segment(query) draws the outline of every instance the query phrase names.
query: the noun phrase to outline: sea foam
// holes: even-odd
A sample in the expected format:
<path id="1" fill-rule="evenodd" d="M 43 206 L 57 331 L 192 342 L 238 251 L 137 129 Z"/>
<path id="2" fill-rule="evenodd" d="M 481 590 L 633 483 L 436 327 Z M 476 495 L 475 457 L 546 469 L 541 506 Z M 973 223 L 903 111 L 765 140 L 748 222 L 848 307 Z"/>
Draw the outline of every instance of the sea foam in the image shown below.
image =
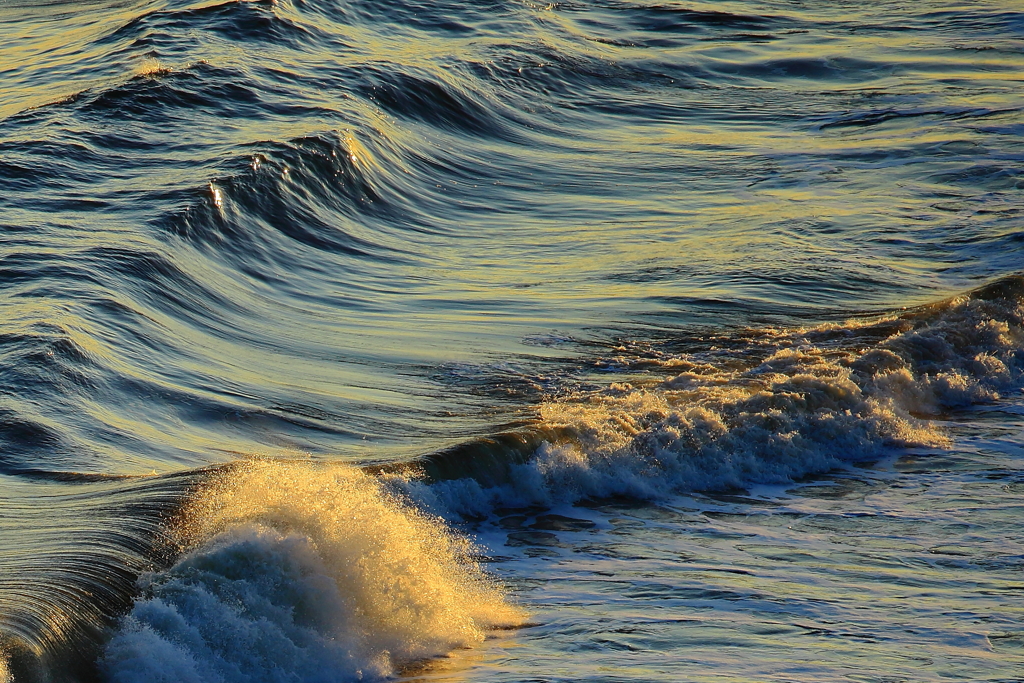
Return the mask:
<path id="1" fill-rule="evenodd" d="M 142 576 L 142 594 L 107 645 L 100 667 L 108 680 L 120 683 L 146 682 L 331 681 L 377 680 L 392 675 L 404 665 L 480 642 L 488 629 L 518 624 L 521 616 L 470 558 L 473 547 L 439 520 L 416 511 L 389 494 L 380 481 L 349 466 L 252 462 L 231 468 L 198 494 L 181 527 L 182 541 L 190 548 L 171 569 Z"/>
<path id="2" fill-rule="evenodd" d="M 486 514 L 497 506 L 569 503 L 586 498 L 624 495 L 648 500 L 687 491 L 742 488 L 765 483 L 785 483 L 799 477 L 879 457 L 894 447 L 949 445 L 940 422 L 929 418 L 950 409 L 999 399 L 1001 393 L 1019 387 L 1024 373 L 1024 314 L 1021 278 L 1008 278 L 980 291 L 898 317 L 796 330 L 759 330 L 719 341 L 729 349 L 686 354 L 648 353 L 641 357 L 624 354 L 607 362 L 621 370 L 643 372 L 642 379 L 547 402 L 540 407 L 539 432 L 549 435 L 526 461 L 510 464 L 502 475 L 482 484 L 477 477 L 451 477 L 432 482 L 403 473 L 392 475 L 393 483 L 426 508 L 465 514 Z"/>

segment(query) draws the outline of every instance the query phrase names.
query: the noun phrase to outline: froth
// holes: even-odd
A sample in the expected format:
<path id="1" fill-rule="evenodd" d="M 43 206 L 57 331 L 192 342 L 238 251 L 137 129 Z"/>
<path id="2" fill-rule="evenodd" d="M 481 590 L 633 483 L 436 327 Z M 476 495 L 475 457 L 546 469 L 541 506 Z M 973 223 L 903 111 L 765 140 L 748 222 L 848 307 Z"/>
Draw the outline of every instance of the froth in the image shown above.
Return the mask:
<path id="1" fill-rule="evenodd" d="M 880 456 L 891 447 L 948 445 L 947 439 L 937 422 L 926 417 L 950 408 L 998 399 L 1001 392 L 1020 385 L 1024 368 L 1024 313 L 1020 301 L 1020 282 L 1001 283 L 1004 295 L 963 297 L 903 317 L 865 323 L 800 330 L 764 330 L 729 341 L 729 352 L 611 358 L 609 366 L 642 368 L 651 379 L 640 384 L 620 384 L 544 404 L 540 411 L 543 432 L 560 435 L 542 444 L 528 463 L 511 466 L 508 481 L 487 488 L 468 478 L 426 484 L 411 479 L 397 482 L 426 505 L 479 514 L 499 505 L 568 502 L 584 498 L 616 495 L 655 498 L 682 491 L 720 489 L 789 481 L 797 477 Z"/>
<path id="2" fill-rule="evenodd" d="M 254 462 L 232 469 L 199 496 L 187 514 L 182 537 L 193 548 L 170 570 L 142 577 L 143 594 L 109 643 L 101 665 L 109 680 L 126 683 L 138 681 L 213 682 L 294 680 L 313 681 L 373 680 L 389 676 L 403 665 L 481 642 L 488 628 L 518 624 L 520 615 L 470 558 L 472 546 L 438 520 L 416 511 L 389 494 L 380 481 L 349 466 Z"/>

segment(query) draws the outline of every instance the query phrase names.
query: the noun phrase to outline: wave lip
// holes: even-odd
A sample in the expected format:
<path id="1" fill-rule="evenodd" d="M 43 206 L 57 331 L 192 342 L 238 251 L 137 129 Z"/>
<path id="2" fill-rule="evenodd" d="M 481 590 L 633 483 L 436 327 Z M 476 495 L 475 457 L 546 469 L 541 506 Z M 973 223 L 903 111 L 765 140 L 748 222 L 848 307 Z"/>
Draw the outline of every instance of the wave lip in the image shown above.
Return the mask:
<path id="1" fill-rule="evenodd" d="M 5 551 L 0 560 L 0 683 L 8 677 L 21 683 L 92 680 L 94 661 L 107 628 L 131 606 L 138 574 L 166 564 L 179 552 L 174 541 L 166 532 L 167 523 L 187 494 L 198 473 L 138 479 L 39 471 L 30 472 L 34 482 L 14 484 L 9 479 L 0 508 L 0 525 Z"/>

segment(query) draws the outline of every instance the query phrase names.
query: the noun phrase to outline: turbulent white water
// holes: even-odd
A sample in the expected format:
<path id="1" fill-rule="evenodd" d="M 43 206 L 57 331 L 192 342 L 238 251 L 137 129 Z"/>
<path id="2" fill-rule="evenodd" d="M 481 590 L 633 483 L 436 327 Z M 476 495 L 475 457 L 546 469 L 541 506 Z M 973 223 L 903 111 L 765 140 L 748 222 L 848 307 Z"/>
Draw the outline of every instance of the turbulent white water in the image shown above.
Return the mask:
<path id="1" fill-rule="evenodd" d="M 928 419 L 952 408 L 990 402 L 1018 389 L 1024 376 L 1024 309 L 1015 289 L 1009 298 L 988 299 L 960 297 L 912 316 L 802 330 L 763 330 L 729 353 L 663 354 L 640 359 L 623 356 L 607 360 L 625 371 L 641 369 L 649 374 L 636 385 L 614 382 L 606 389 L 547 403 L 539 408 L 543 428 L 561 438 L 543 443 L 529 463 L 517 465 L 505 484 L 489 488 L 470 478 L 425 485 L 412 480 L 405 485 L 414 497 L 436 509 L 483 515 L 498 506 L 570 503 L 592 497 L 629 496 L 648 501 L 694 490 L 720 490 L 786 482 L 856 462 L 877 459 L 898 447 L 951 445 L 941 423 Z"/>
<path id="2" fill-rule="evenodd" d="M 391 677 L 404 665 L 479 643 L 490 628 L 517 626 L 521 617 L 471 559 L 472 546 L 441 523 L 397 501 L 374 479 L 349 466 L 256 462 L 234 468 L 210 489 L 205 489 L 188 516 L 188 527 L 181 531 L 192 549 L 168 570 L 143 576 L 141 597 L 108 644 L 100 666 L 109 680 L 124 683 L 151 681 L 210 683 L 262 680 L 342 681 L 375 680 Z"/>

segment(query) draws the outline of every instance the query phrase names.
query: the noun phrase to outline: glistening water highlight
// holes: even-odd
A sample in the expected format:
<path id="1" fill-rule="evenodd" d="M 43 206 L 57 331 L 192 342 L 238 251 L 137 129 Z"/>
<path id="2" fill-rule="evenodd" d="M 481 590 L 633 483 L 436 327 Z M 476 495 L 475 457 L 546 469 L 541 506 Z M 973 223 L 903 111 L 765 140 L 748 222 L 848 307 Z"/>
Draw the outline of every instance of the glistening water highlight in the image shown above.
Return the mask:
<path id="1" fill-rule="evenodd" d="M 141 596 L 107 645 L 100 666 L 107 679 L 118 683 L 153 681 L 201 683 L 270 680 L 332 681 L 377 680 L 392 676 L 405 665 L 483 641 L 487 630 L 518 625 L 523 618 L 473 560 L 473 546 L 439 520 L 416 510 L 388 491 L 381 481 L 350 466 L 255 461 L 238 465 L 221 474 L 186 511 L 181 532 L 183 542 L 192 549 L 168 569 L 141 577 Z"/>

